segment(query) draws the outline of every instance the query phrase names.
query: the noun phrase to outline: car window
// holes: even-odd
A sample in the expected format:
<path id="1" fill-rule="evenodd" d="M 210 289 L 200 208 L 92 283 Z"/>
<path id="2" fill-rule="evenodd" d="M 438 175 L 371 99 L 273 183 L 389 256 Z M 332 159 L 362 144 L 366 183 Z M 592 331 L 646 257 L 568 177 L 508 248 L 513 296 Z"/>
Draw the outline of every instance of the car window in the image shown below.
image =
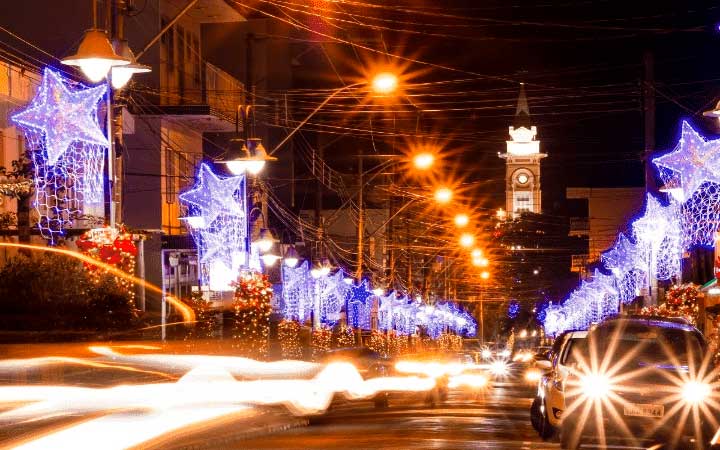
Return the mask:
<path id="1" fill-rule="evenodd" d="M 581 343 L 585 341 L 585 337 L 574 337 L 570 339 L 567 344 L 566 344 L 562 354 L 560 364 L 565 365 L 571 365 L 578 362 L 577 358 L 582 354 L 578 351 Z"/>

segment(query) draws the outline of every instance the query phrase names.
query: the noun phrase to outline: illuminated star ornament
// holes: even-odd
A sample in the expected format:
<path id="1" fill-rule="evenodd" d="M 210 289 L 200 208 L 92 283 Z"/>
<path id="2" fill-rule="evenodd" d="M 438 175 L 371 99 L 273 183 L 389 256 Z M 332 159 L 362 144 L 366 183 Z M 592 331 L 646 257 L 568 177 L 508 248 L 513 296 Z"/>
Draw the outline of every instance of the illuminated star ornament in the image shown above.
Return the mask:
<path id="1" fill-rule="evenodd" d="M 193 189 L 180 194 L 179 198 L 187 206 L 192 218 L 200 220 L 187 222 L 199 251 L 201 267 L 200 273 L 201 283 L 214 291 L 232 291 L 242 269 L 248 269 L 247 238 L 247 218 L 246 203 L 244 198 L 245 180 L 244 176 L 237 176 L 222 178 L 213 173 L 209 165 L 201 164 L 197 177 L 197 182 Z"/>
<path id="2" fill-rule="evenodd" d="M 37 94 L 28 108 L 12 116 L 12 120 L 19 125 L 39 131 L 43 133 L 48 167 L 55 165 L 73 142 L 79 141 L 85 143 L 107 146 L 108 140 L 98 125 L 97 112 L 99 100 L 107 93 L 104 85 L 91 88 L 70 90 L 65 84 L 62 77 L 58 73 L 46 68 Z"/>
<path id="3" fill-rule="evenodd" d="M 720 183 L 720 170 L 717 165 L 720 161 L 720 139 L 707 140 L 694 129 L 687 121 L 682 121 L 681 137 L 675 149 L 671 152 L 653 159 L 653 163 L 661 169 L 665 168 L 679 175 L 681 183 L 681 191 L 672 191 L 679 201 L 690 198 L 695 191 L 705 182 L 711 182 Z"/>
<path id="4" fill-rule="evenodd" d="M 244 176 L 235 176 L 222 179 L 215 175 L 207 164 L 201 164 L 198 176 L 198 183 L 195 188 L 180 195 L 180 199 L 199 208 L 204 219 L 205 226 L 211 226 L 214 221 L 222 214 L 244 217 L 245 213 L 241 204 L 236 197 L 236 193 L 240 188 L 244 180 Z"/>
<path id="5" fill-rule="evenodd" d="M 98 103 L 106 92 L 105 86 L 88 87 L 64 78 L 58 73 L 50 69 L 45 69 L 41 83 L 35 96 L 28 107 L 12 116 L 12 121 L 24 131 L 27 148 L 35 170 L 33 175 L 34 195 L 33 204 L 38 215 L 37 225 L 42 236 L 52 243 L 79 217 L 101 217 L 105 214 L 102 208 L 104 189 L 104 158 L 108 142 L 98 123 Z"/>

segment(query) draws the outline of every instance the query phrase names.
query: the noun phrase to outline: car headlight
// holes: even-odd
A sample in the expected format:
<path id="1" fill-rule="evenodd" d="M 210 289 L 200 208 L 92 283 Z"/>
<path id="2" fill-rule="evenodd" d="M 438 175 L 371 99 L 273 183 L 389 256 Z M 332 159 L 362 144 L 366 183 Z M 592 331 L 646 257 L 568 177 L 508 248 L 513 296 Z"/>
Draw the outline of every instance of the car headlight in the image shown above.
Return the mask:
<path id="1" fill-rule="evenodd" d="M 503 360 L 496 360 L 491 363 L 489 369 L 492 374 L 496 376 L 504 376 L 508 374 L 508 367 L 507 363 Z"/>
<path id="2" fill-rule="evenodd" d="M 482 358 L 486 359 L 490 359 L 492 357 L 492 353 L 490 350 L 486 349 L 484 349 L 481 354 Z"/>
<path id="3" fill-rule="evenodd" d="M 703 382 L 693 381 L 685 383 L 682 389 L 682 396 L 685 402 L 692 404 L 697 404 L 702 402 L 709 396 L 711 392 L 711 388 L 709 384 Z"/>
<path id="4" fill-rule="evenodd" d="M 592 374 L 581 377 L 581 388 L 584 395 L 593 398 L 603 398 L 611 392 L 612 386 L 610 379 L 606 376 L 601 374 Z"/>
<path id="5" fill-rule="evenodd" d="M 530 369 L 526 371 L 525 376 L 525 380 L 529 382 L 535 382 L 539 381 L 541 377 L 541 373 L 539 370 L 535 369 Z"/>

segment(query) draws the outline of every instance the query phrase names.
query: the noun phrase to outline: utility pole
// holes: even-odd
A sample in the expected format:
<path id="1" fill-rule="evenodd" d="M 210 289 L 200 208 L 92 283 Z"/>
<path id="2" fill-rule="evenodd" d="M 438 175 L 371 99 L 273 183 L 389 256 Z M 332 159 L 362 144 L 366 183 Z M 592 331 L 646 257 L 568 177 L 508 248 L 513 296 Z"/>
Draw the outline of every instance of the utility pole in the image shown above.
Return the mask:
<path id="1" fill-rule="evenodd" d="M 643 61 L 644 71 L 643 90 L 642 88 L 643 100 L 644 132 L 644 169 L 646 193 L 653 192 L 657 190 L 651 162 L 651 157 L 655 147 L 655 90 L 654 67 L 654 57 L 652 51 L 648 50 L 644 53 Z M 649 296 L 646 300 L 646 306 L 657 305 L 657 293 L 658 289 L 654 266 L 654 260 L 650 260 L 651 269 L 649 275 Z M 651 251 L 651 258 L 655 258 L 655 251 Z"/>
<path id="2" fill-rule="evenodd" d="M 364 241 L 364 194 L 363 163 L 363 156 L 361 152 L 358 156 L 358 178 L 359 182 L 358 199 L 358 205 L 359 211 L 358 218 L 357 239 L 358 243 L 357 252 L 357 265 L 356 278 L 358 282 L 361 282 L 363 273 L 363 263 Z"/>

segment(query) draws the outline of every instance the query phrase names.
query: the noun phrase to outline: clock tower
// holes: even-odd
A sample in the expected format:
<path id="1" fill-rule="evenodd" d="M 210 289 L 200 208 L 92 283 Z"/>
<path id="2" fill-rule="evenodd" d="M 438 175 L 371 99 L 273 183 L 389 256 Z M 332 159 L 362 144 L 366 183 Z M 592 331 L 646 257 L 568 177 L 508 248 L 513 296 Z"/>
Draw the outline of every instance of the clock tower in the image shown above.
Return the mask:
<path id="1" fill-rule="evenodd" d="M 508 127 L 511 140 L 507 141 L 507 153 L 498 153 L 499 157 L 506 160 L 506 211 L 516 216 L 525 212 L 541 213 L 540 161 L 548 155 L 541 153 L 539 147 L 540 142 L 536 139 L 537 127 L 531 124 L 528 104 L 525 92 L 524 83 L 521 83 L 519 96 L 515 115 L 512 126 Z"/>

